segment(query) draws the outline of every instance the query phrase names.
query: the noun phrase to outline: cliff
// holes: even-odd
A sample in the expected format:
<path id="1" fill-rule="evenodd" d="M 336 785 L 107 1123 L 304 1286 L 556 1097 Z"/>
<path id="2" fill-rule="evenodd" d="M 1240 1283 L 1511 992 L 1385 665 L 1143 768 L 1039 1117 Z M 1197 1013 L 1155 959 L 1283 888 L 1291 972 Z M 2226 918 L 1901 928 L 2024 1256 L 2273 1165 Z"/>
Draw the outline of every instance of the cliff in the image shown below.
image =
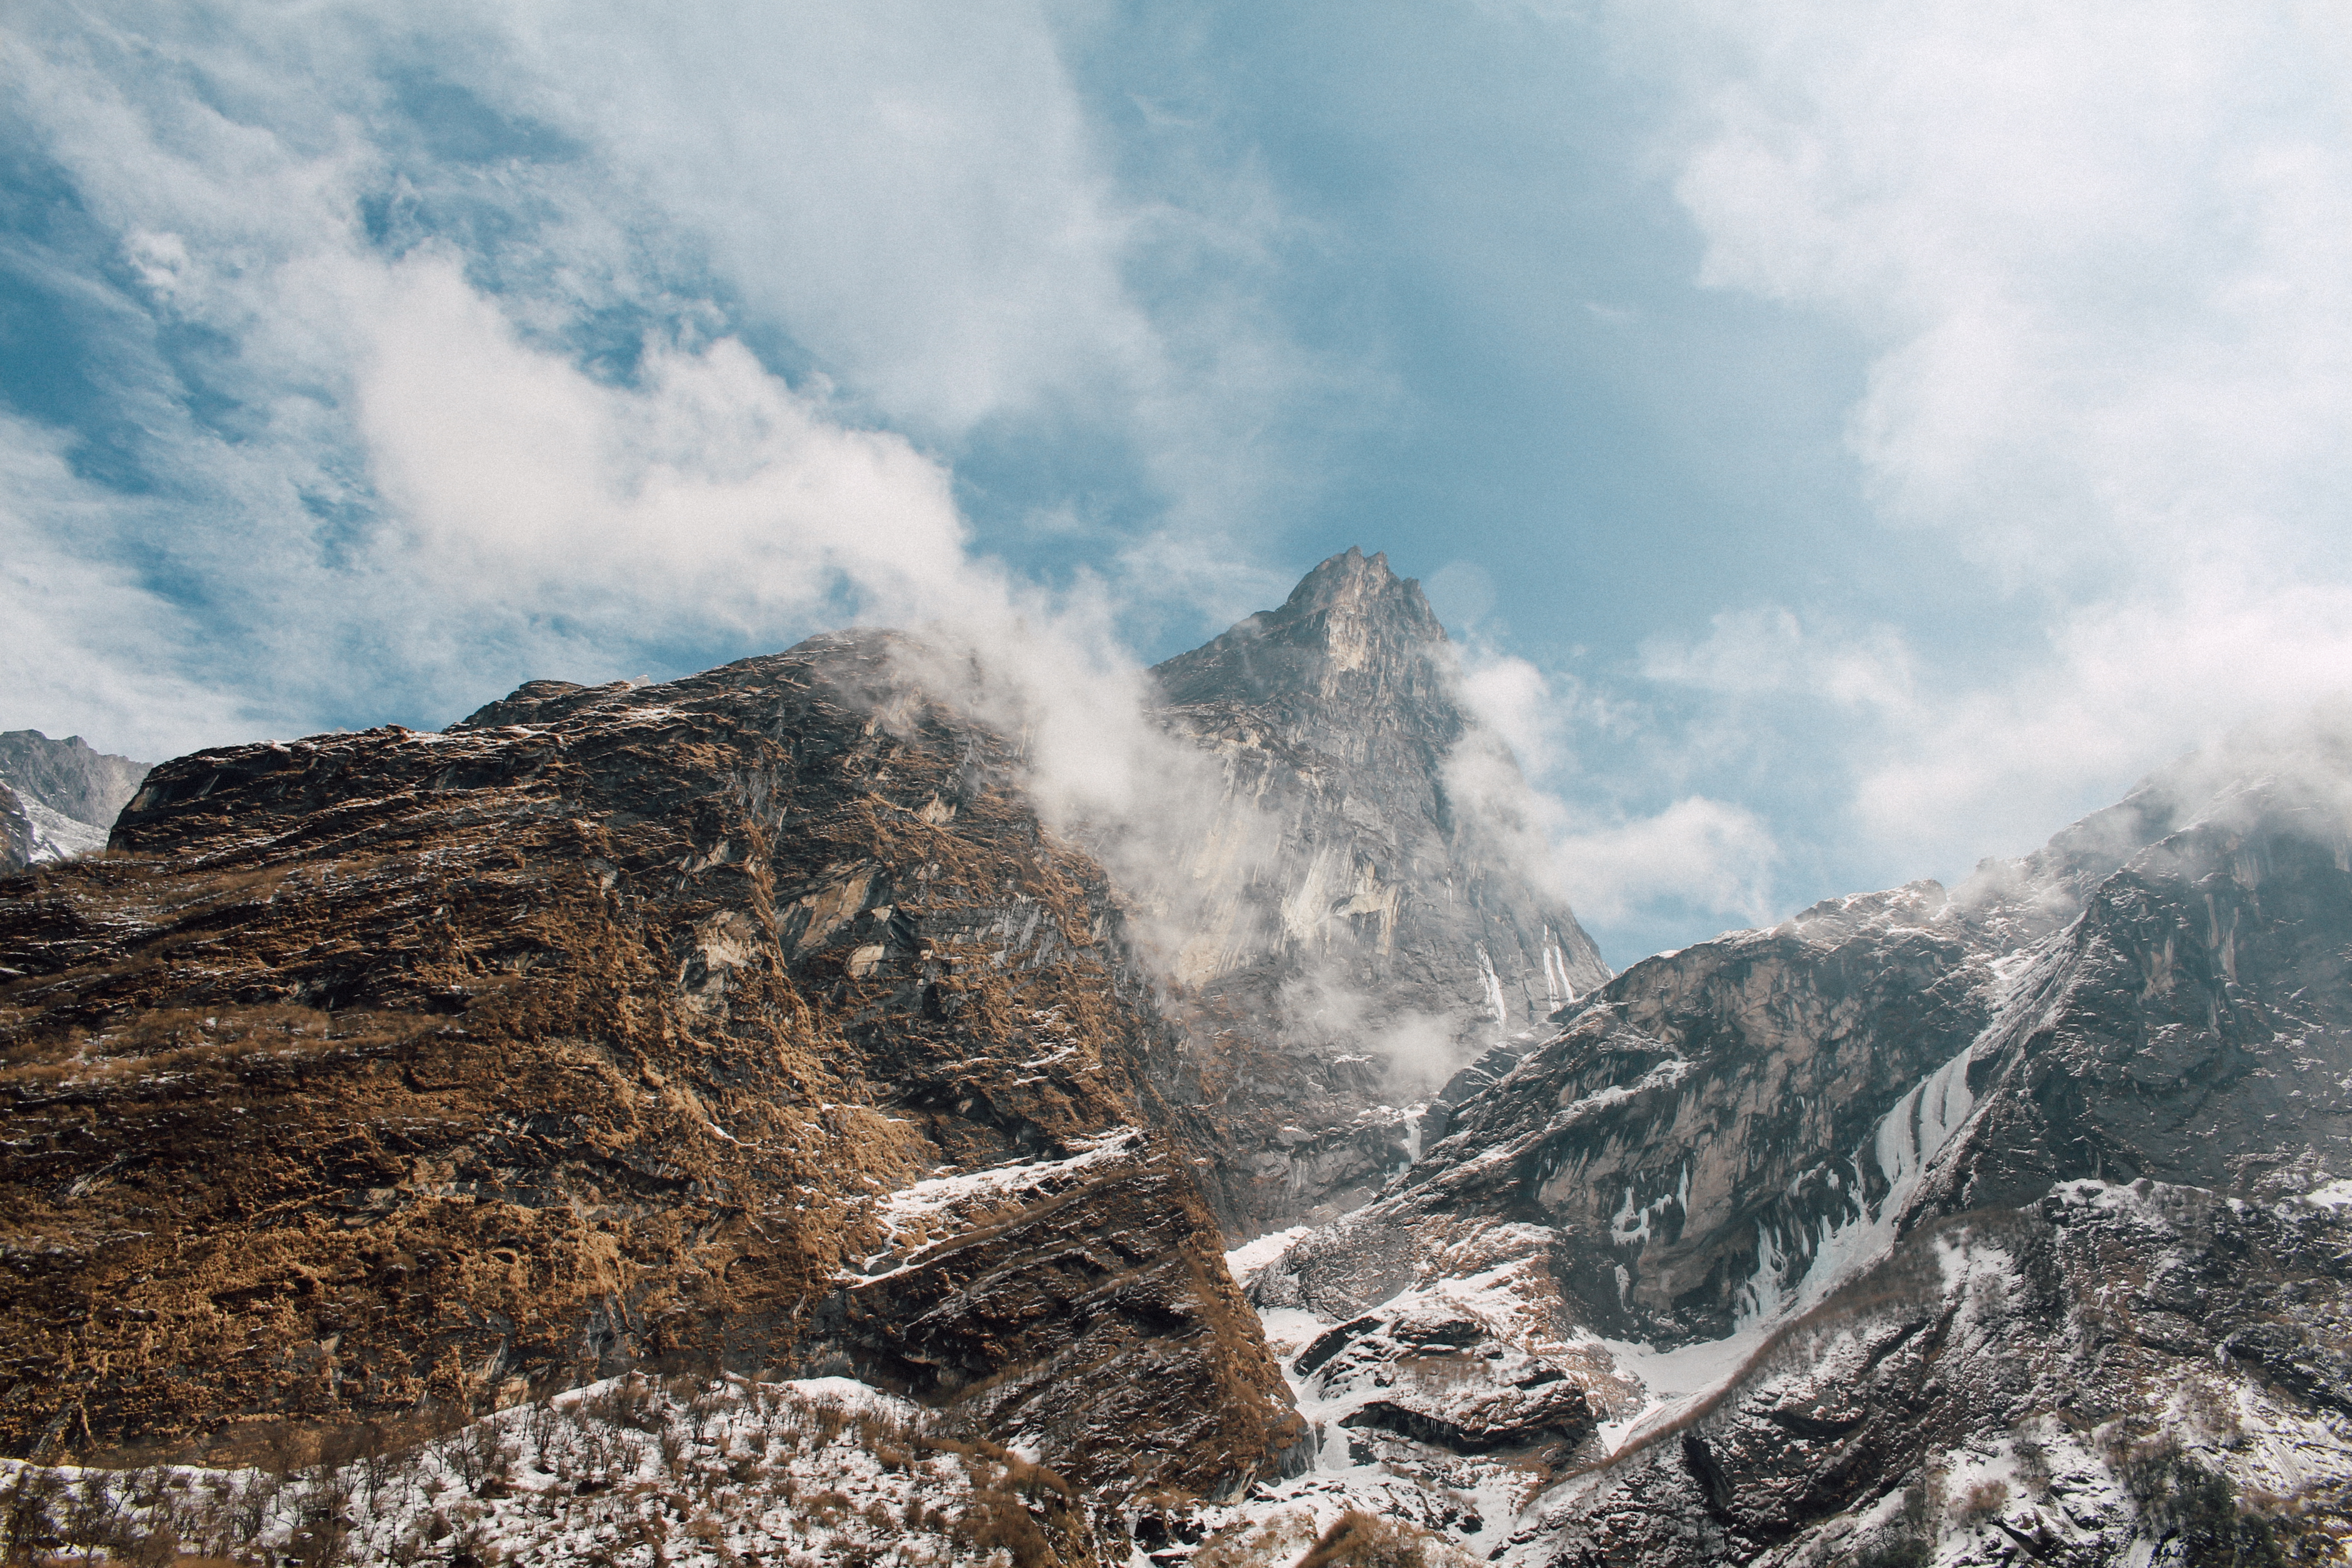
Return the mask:
<path id="1" fill-rule="evenodd" d="M 1608 979 L 1608 971 L 1570 910 L 1520 872 L 1527 850 L 1493 806 L 1526 788 L 1507 753 L 1459 703 L 1455 654 L 1416 583 L 1395 577 L 1383 556 L 1353 550 L 1318 564 L 1278 609 L 1249 616 L 1209 644 L 1155 668 L 1164 724 L 1216 760 L 1219 795 L 1205 805 L 1194 853 L 1175 871 L 1191 920 L 1170 965 L 1218 1155 L 1210 1181 L 1229 1228 L 1244 1235 L 1333 1217 L 1364 1202 L 1444 1123 L 1446 1088 L 1462 1068 Z M 1478 799 L 1459 799 L 1462 768 L 1480 766 Z"/>
<path id="2" fill-rule="evenodd" d="M 1110 1493 L 1158 1483 L 1217 1493 L 1274 1471 L 1297 1425 L 1152 1087 L 1155 1062 L 1173 1050 L 1098 868 L 1040 828 L 1005 746 L 899 682 L 889 636 L 855 633 L 655 688 L 531 685 L 441 735 L 391 730 L 200 752 L 156 769 L 121 815 L 108 858 L 46 868 L 0 885 L 0 1028 L 8 1103 L 0 1440 L 8 1447 L 239 1456 L 276 1419 L 330 1428 L 417 1410 L 480 1411 L 630 1368 L 855 1375 L 923 1400 Z"/>
<path id="3" fill-rule="evenodd" d="M 1460 1110 L 1454 1131 L 1372 1205 L 1303 1238 L 1255 1278 L 1251 1290 L 1285 1342 L 1328 1470 L 1352 1479 L 1368 1466 L 1504 1492 L 1515 1524 L 1496 1548 L 1507 1563 L 2073 1562 L 2333 1560 L 2351 1529 L 2352 1226 L 2342 1174 L 2352 1168 L 2352 870 L 2347 731 L 2323 714 L 2310 731 L 2189 759 L 2018 863 L 1990 863 L 1954 892 L 1931 883 L 1825 902 L 1769 931 L 1738 932 L 1640 963 L 1558 1016 L 1549 1036 Z M 1554 1479 L 1512 1489 L 1481 1445 L 1431 1423 L 1513 1394 L 1530 1359 L 1580 1392 L 1596 1419 L 1522 1439 Z M 1401 1357 L 1397 1329 L 1436 1313 L 1483 1362 Z M 1333 1451 L 1333 1426 L 1376 1433 Z"/>

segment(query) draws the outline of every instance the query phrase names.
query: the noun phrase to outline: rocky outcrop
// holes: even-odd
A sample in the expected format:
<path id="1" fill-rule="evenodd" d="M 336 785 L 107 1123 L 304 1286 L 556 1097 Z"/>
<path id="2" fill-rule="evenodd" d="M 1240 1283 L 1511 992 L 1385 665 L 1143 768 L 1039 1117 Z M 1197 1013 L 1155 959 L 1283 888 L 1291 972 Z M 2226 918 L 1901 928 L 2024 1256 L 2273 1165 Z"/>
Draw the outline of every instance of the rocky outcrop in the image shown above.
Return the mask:
<path id="1" fill-rule="evenodd" d="M 2291 1198 L 2273 1205 L 2233 1205 L 2196 1188 L 2067 1184 L 2035 1205 L 1927 1223 L 1888 1258 L 1752 1352 L 1748 1370 L 1693 1412 L 1555 1489 L 1518 1521 L 1505 1556 L 1528 1564 L 1864 1562 L 2261 1563 L 2338 1560 L 2352 1520 L 2340 1416 L 2347 1334 L 2347 1227 L 2341 1206 Z"/>
<path id="2" fill-rule="evenodd" d="M 420 1408 L 483 1408 L 629 1367 L 856 1375 L 1011 1438 L 1109 1495 L 1157 1483 L 1214 1495 L 1278 1468 L 1297 1423 L 1231 1279 L 1160 1088 L 1176 1051 L 1097 866 L 1041 828 L 1005 744 L 906 686 L 888 635 L 856 633 L 655 688 L 531 685 L 439 736 L 392 729 L 200 752 L 156 769 L 120 817 L 110 855 L 0 882 L 0 1035 L 9 1119 L 0 1226 L 0 1436 L 8 1447 L 236 1452 L 255 1424 L 289 1416 L 327 1426 Z M 967 1174 L 986 1201 L 939 1204 L 910 1236 L 900 1197 Z"/>
<path id="3" fill-rule="evenodd" d="M 24 802 L 6 783 L 0 783 L 0 874 L 23 868 L 33 861 L 38 843 L 37 831 Z"/>
<path id="4" fill-rule="evenodd" d="M 2347 1171 L 2352 1171 L 2352 765 L 2342 728 L 2323 716 L 2306 731 L 2187 761 L 2019 862 L 1989 864 L 1956 892 L 1927 883 L 1822 904 L 1769 931 L 1739 932 L 1642 963 L 1558 1016 L 1550 1035 L 1464 1101 L 1448 1133 L 1374 1205 L 1305 1237 L 1255 1278 L 1251 1292 L 1293 1348 L 1437 1298 L 1471 1305 L 1502 1355 L 1541 1357 L 1586 1390 L 1603 1426 L 1554 1480 L 1520 1496 L 1504 1560 L 1533 1563 L 1897 1561 L 2110 1563 L 2221 1531 L 2253 1556 L 2300 1540 L 2313 1552 L 2347 1531 L 2352 1445 L 2344 1431 Z M 1429 1475 L 1477 1451 L 1433 1426 L 1415 1435 Z M 1491 1374 L 1449 1384 L 1456 1405 L 1516 1386 Z M 1308 1414 L 1324 1372 L 1289 1362 Z"/>
<path id="5" fill-rule="evenodd" d="M 1192 1091 L 1213 1127 L 1211 1190 L 1229 1229 L 1244 1236 L 1358 1207 L 1419 1151 L 1423 1110 L 1465 1064 L 1606 981 L 1609 971 L 1567 907 L 1528 880 L 1512 816 L 1526 790 L 1507 752 L 1460 706 L 1455 655 L 1415 582 L 1396 578 L 1383 556 L 1352 550 L 1318 565 L 1280 608 L 1248 617 L 1207 645 L 1155 668 L 1164 724 L 1215 758 L 1221 791 L 1167 886 L 1137 889 L 1185 917 L 1168 959 L 1192 1064 Z"/>

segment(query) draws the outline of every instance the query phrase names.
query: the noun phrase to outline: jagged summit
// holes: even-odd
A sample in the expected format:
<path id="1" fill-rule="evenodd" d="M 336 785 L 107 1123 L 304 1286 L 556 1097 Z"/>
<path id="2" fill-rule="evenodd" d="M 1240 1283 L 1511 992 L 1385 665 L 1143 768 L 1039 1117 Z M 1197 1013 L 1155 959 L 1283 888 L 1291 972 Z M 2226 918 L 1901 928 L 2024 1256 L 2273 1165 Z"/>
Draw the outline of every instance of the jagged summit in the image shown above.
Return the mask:
<path id="1" fill-rule="evenodd" d="M 1396 576 L 1384 555 L 1351 548 L 1318 564 L 1278 608 L 1249 616 L 1207 645 L 1156 667 L 1165 726 L 1218 758 L 1223 786 L 1190 858 L 1171 869 L 1193 912 L 1172 963 L 1195 1055 L 1230 1084 L 1215 1099 L 1226 1156 L 1205 1173 L 1222 1218 L 1241 1235 L 1330 1216 L 1364 1203 L 1428 1129 L 1443 1127 L 1447 1088 L 1462 1068 L 1610 978 L 1608 969 L 1564 902 L 1544 888 L 1525 846 L 1487 818 L 1491 799 L 1523 785 L 1505 750 L 1455 700 L 1455 652 L 1416 582 Z M 1454 775 L 1472 750 L 1481 792 L 1466 803 Z"/>
<path id="2" fill-rule="evenodd" d="M 1343 751 L 1402 725 L 1440 748 L 1458 738 L 1465 721 L 1449 691 L 1453 658 L 1450 642 L 1415 580 L 1396 577 L 1383 552 L 1368 557 L 1353 547 L 1323 562 L 1302 580 L 1279 609 L 1253 614 L 1203 647 L 1170 659 L 1152 670 L 1169 705 L 1181 708 L 1233 703 L 1268 707 Z"/>

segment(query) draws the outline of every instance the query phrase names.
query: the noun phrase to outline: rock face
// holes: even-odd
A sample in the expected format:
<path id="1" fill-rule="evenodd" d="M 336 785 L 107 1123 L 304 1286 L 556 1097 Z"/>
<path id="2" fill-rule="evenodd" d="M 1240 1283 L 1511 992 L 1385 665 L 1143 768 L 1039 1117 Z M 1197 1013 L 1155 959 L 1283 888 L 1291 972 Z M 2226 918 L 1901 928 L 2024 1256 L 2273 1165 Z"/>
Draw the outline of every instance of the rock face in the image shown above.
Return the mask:
<path id="1" fill-rule="evenodd" d="M 1171 961 L 1199 1100 L 1214 1124 L 1212 1192 L 1229 1229 L 1244 1236 L 1336 1215 L 1362 1203 L 1419 1149 L 1425 1105 L 1442 1129 L 1445 1085 L 1465 1063 L 1608 980 L 1609 972 L 1570 911 L 1520 875 L 1525 847 L 1510 837 L 1510 809 L 1525 791 L 1510 756 L 1459 705 L 1454 653 L 1416 583 L 1395 577 L 1383 556 L 1352 550 L 1318 565 L 1279 609 L 1250 616 L 1206 646 L 1155 668 L 1165 725 L 1216 759 L 1222 795 L 1207 805 L 1194 854 L 1178 870 L 1188 922 Z"/>
<path id="2" fill-rule="evenodd" d="M 393 730 L 200 752 L 156 769 L 121 815 L 109 858 L 39 868 L 0 885 L 0 1036 L 9 1107 L 0 1226 L 0 1440 L 8 1447 L 236 1452 L 255 1422 L 290 1415 L 329 1426 L 417 1408 L 479 1409 L 630 1366 L 860 1376 L 1025 1445 L 1102 1496 L 1155 1484 L 1214 1495 L 1276 1470 L 1298 1426 L 1253 1319 L 1237 1294 L 1160 1089 L 1177 1053 L 1097 867 L 1041 829 L 1001 739 L 961 722 L 898 679 L 893 638 L 857 633 L 652 689 L 533 683 L 441 736 Z"/>
<path id="3" fill-rule="evenodd" d="M 114 816 L 135 792 L 150 765 L 95 751 L 79 735 L 54 742 L 37 731 L 0 731 L 0 874 L 40 861 L 62 858 L 104 847 Z"/>
<path id="4" fill-rule="evenodd" d="M 1929 883 L 1822 904 L 1770 931 L 1737 933 L 1641 963 L 1557 1016 L 1551 1035 L 1459 1109 L 1451 1132 L 1374 1205 L 1307 1237 L 1255 1278 L 1252 1293 L 1291 1345 L 1373 1330 L 1401 1310 L 1447 1300 L 1495 1350 L 1494 1374 L 1445 1384 L 1456 1406 L 1518 1387 L 1502 1370 L 1534 1356 L 1585 1389 L 1602 1431 L 1532 1447 L 1570 1477 L 1519 1495 L 1504 1560 L 1534 1563 L 1890 1561 L 2119 1561 L 2156 1545 L 2201 1562 L 2207 1537 L 2318 1549 L 2350 1530 L 2352 1322 L 2352 729 L 2323 716 L 2313 731 L 2183 763 L 2019 863 L 1989 864 L 1956 893 Z M 1428 1427 L 1412 1450 L 1370 1457 L 1460 1486 L 1479 1447 Z M 1289 1364 L 1308 1396 L 1324 1394 L 1312 1350 Z M 1307 1405 L 1311 1415 L 1355 1425 L 1343 1406 Z"/>
<path id="5" fill-rule="evenodd" d="M 1298 1559 L 1324 1534 L 1402 1521 L 1428 1559 L 1528 1564 L 2260 1563 L 2341 1561 L 2352 1534 L 2352 716 L 2333 712 L 2183 763 L 2015 863 L 1829 902 L 1607 975 L 1570 916 L 1514 869 L 1513 770 L 1455 702 L 1448 651 L 1415 586 L 1354 552 L 1319 566 L 1286 604 L 1158 670 L 1164 725 L 1217 764 L 1186 852 L 1126 889 L 1037 816 L 1016 744 L 937 701 L 906 638 L 847 633 L 656 688 L 532 682 L 438 736 L 394 730 L 198 752 L 147 775 L 104 856 L 1 879 L 0 1445 L 15 1455 L 270 1457 L 279 1425 L 478 1416 L 398 1493 L 402 1524 L 362 1534 L 383 1554 L 474 1552 L 443 1527 L 445 1481 L 540 1542 L 627 1540 L 714 1566 L 754 1549 L 720 1517 L 760 1498 L 759 1552 L 812 1549 L 880 1551 L 897 1531 L 1029 1561 L 1119 1561 L 1129 1533 L 1159 1565 Z M 283 1495 L 223 1481 L 219 1513 L 280 1521 L 236 1546 L 294 1555 L 351 1493 L 324 1472 Z M 166 1507 L 163 1491 L 11 1480 L 9 1519 L 64 1520 Z M 777 1441 L 864 1499 L 803 1498 L 764 1456 Z M 498 1407 L 640 1368 L 580 1403 L 582 1420 Z M 474 1462 L 529 1429 L 528 1499 Z M 838 1394 L 897 1414 L 856 1423 L 801 1407 Z M 575 1518 L 583 1465 L 618 1511 Z M 660 1467 L 612 1429 L 662 1434 Z"/>

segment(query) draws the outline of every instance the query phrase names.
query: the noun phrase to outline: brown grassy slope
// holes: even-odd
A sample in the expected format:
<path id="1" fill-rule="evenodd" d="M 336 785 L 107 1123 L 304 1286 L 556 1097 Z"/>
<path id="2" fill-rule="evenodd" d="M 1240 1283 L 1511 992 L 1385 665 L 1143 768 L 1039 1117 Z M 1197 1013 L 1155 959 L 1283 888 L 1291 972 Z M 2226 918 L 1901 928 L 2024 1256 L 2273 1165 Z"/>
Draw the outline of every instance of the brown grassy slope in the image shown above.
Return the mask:
<path id="1" fill-rule="evenodd" d="M 886 637 L 833 637 L 655 689 L 536 687 L 442 737 L 392 730 L 200 753 L 158 769 L 121 819 L 110 856 L 0 881 L 0 1082 L 7 1105 L 0 1166 L 0 1447 L 222 1448 L 257 1421 L 372 1419 L 431 1403 L 477 1408 L 634 1363 L 866 1372 L 946 1401 L 1058 1369 L 1060 1424 L 1091 1437 L 1064 1468 L 1214 1488 L 1263 1463 L 1296 1426 L 1190 1177 L 1160 1138 L 1076 1211 L 1001 1215 L 981 1260 L 1124 1246 L 1123 1284 L 1074 1313 L 1077 1282 L 1029 1303 L 1022 1334 L 956 1329 L 999 1308 L 989 1289 L 961 1289 L 925 1319 L 962 1360 L 942 1379 L 882 1345 L 906 1329 L 842 1293 L 848 1274 L 881 1245 L 875 1200 L 940 1168 L 1064 1154 L 1107 1130 L 1155 1118 L 1147 1059 L 1167 1037 L 1128 963 L 1100 870 L 1044 833 L 1014 784 L 1005 746 L 893 682 Z M 1144 1372 L 1202 1407 L 1177 1441 L 1109 1438 L 1087 1412 L 1118 1408 Z"/>

